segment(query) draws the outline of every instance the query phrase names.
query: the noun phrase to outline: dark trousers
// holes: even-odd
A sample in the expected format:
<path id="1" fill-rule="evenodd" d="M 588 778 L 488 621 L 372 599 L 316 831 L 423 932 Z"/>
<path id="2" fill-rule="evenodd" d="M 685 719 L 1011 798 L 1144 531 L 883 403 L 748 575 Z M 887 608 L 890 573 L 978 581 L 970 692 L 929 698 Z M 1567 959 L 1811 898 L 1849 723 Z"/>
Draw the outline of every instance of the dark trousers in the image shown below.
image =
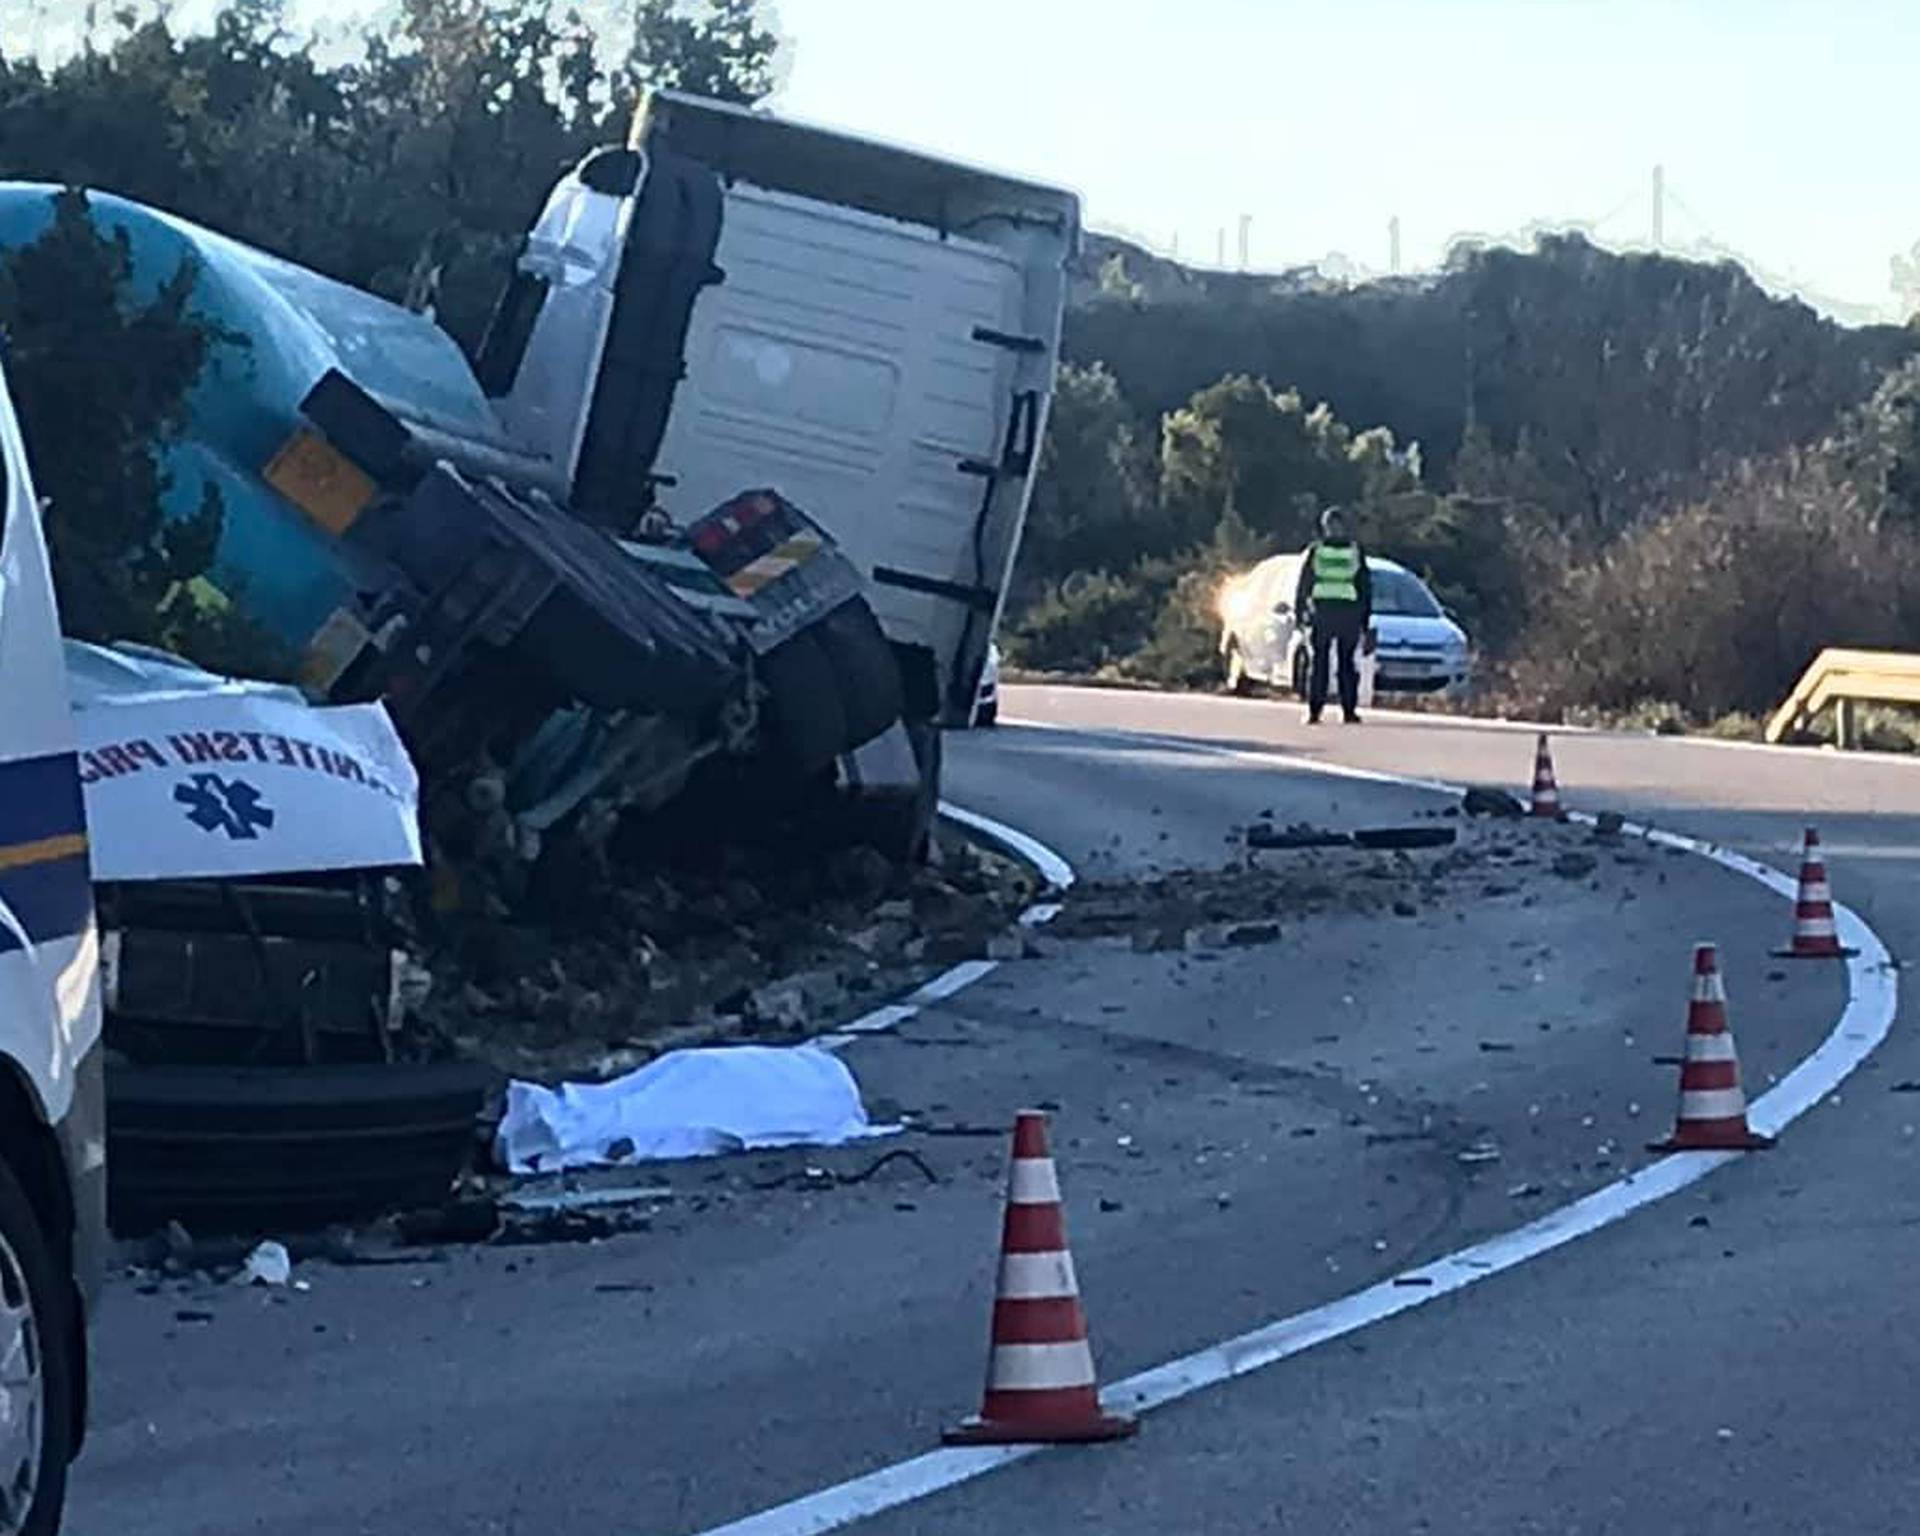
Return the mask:
<path id="1" fill-rule="evenodd" d="M 1359 678 L 1356 655 L 1364 629 L 1358 607 L 1330 605 L 1314 613 L 1311 640 L 1312 657 L 1308 703 L 1310 715 L 1318 719 L 1328 699 L 1330 663 L 1337 647 L 1340 701 L 1344 713 L 1350 717 L 1357 712 Z"/>

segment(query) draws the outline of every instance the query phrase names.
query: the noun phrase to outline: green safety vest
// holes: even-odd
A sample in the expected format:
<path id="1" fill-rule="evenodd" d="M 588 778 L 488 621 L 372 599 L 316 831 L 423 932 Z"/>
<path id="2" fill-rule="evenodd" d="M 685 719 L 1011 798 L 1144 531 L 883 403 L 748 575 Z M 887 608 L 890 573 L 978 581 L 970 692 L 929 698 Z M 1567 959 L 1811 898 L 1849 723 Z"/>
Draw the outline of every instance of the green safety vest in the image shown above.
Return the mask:
<path id="1" fill-rule="evenodd" d="M 1313 580 L 1311 596 L 1315 604 L 1334 602 L 1358 604 L 1359 600 L 1360 549 L 1355 543 L 1337 545 L 1322 543 L 1315 546 L 1313 558 Z"/>

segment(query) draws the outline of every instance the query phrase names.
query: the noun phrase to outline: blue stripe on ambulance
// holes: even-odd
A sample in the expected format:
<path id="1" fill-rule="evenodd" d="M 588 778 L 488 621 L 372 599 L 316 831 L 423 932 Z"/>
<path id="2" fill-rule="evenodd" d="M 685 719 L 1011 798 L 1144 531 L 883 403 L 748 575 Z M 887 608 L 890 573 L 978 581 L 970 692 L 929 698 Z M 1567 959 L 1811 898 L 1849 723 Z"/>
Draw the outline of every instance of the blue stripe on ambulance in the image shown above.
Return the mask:
<path id="1" fill-rule="evenodd" d="M 85 837 L 84 803 L 75 755 L 64 755 L 0 762 L 0 900 L 34 943 L 46 943 L 83 932 L 92 918 L 92 887 Z M 0 924 L 0 954 L 20 947 L 8 924 Z"/>

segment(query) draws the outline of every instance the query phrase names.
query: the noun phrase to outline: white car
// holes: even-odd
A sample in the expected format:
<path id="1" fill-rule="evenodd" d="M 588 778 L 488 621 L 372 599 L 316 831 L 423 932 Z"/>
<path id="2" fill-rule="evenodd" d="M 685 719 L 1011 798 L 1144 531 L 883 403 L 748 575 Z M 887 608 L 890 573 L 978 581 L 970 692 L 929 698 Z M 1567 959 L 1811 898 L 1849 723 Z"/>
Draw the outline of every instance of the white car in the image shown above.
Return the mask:
<path id="1" fill-rule="evenodd" d="M 1219 602 L 1222 629 L 1219 648 L 1230 690 L 1245 694 L 1261 683 L 1306 693 L 1311 659 L 1309 635 L 1293 605 L 1304 554 L 1274 556 L 1224 585 Z M 1392 560 L 1369 556 L 1367 562 L 1372 584 L 1376 674 L 1373 685 L 1381 692 L 1430 692 L 1463 689 L 1471 672 L 1469 637 L 1417 576 Z"/>
<path id="2" fill-rule="evenodd" d="M 977 728 L 992 728 L 997 724 L 1000 671 L 1000 654 L 996 642 L 990 644 L 986 661 L 982 671 L 971 724 Z"/>

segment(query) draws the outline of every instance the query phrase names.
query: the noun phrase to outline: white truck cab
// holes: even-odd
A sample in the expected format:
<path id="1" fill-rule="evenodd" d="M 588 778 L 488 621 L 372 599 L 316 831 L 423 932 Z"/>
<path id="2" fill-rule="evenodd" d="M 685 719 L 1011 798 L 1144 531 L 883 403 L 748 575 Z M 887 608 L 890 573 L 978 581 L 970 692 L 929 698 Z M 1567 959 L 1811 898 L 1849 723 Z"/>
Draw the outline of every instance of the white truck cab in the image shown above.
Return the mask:
<path id="1" fill-rule="evenodd" d="M 871 583 L 869 599 L 900 664 L 910 717 L 968 722 L 1021 535 L 1059 355 L 1068 266 L 1081 234 L 1075 195 L 861 138 L 673 92 L 655 92 L 640 109 L 628 147 L 597 152 L 556 188 L 530 236 L 477 368 L 518 445 L 564 469 L 564 491 L 586 517 L 626 531 L 653 507 L 683 528 L 747 488 L 774 488 L 819 523 Z"/>
<path id="2" fill-rule="evenodd" d="M 4 374 L 0 371 L 0 1536 L 49 1536 L 59 1525 L 69 1464 L 80 1443 L 86 1417 L 86 1316 L 102 1273 L 106 1241 L 104 1104 L 99 959 L 84 816 L 61 640 L 38 504 Z"/>

